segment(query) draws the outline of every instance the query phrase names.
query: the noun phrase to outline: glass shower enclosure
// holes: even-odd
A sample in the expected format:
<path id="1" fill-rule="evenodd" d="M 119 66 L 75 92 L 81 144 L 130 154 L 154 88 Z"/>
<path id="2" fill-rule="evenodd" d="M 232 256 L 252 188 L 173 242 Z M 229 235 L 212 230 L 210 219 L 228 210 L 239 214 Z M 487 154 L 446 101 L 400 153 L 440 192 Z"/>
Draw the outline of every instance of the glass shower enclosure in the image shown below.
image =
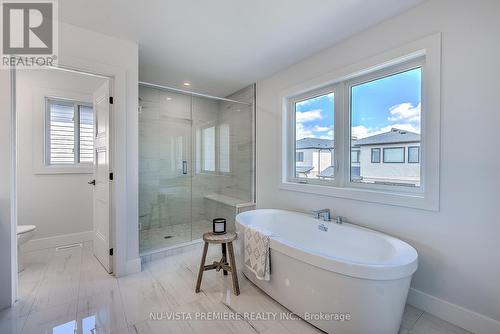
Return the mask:
<path id="1" fill-rule="evenodd" d="M 223 99 L 166 88 L 150 84 L 140 84 L 139 89 L 139 241 L 141 255 L 145 255 L 192 242 L 201 238 L 203 233 L 212 229 L 212 218 L 227 218 L 227 230 L 235 230 L 234 217 L 239 212 L 252 209 L 254 205 L 255 163 L 254 151 L 255 143 L 255 110 L 255 86 L 251 85 Z"/>

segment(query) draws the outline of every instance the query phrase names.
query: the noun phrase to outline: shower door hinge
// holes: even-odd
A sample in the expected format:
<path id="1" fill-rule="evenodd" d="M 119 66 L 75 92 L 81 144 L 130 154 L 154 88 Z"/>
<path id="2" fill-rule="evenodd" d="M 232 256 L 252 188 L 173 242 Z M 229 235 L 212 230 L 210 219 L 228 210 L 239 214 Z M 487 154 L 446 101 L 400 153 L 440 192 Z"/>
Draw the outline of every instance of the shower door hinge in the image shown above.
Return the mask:
<path id="1" fill-rule="evenodd" d="M 114 104 L 114 99 L 111 95 L 109 98 L 109 102 L 110 104 Z"/>
<path id="2" fill-rule="evenodd" d="M 110 248 L 109 251 L 109 255 L 112 256 L 113 256 L 113 248 Z"/>
<path id="3" fill-rule="evenodd" d="M 115 173 L 111 172 L 109 174 L 109 180 L 111 180 L 111 182 L 114 178 L 114 174 Z"/>

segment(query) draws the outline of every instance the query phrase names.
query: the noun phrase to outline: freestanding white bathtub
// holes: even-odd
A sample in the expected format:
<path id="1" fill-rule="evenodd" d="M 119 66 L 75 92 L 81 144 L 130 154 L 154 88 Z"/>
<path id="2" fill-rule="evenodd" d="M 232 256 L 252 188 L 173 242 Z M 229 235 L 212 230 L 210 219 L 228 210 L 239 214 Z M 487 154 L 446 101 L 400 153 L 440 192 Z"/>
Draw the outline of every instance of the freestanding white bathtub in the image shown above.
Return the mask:
<path id="1" fill-rule="evenodd" d="M 342 334 L 397 334 L 399 329 L 412 275 L 417 269 L 417 253 L 415 249 L 403 241 L 372 230 L 345 223 L 341 225 L 331 222 L 323 222 L 298 212 L 270 209 L 262 209 L 242 213 L 236 216 L 236 227 L 239 234 L 237 242 L 240 260 L 243 256 L 244 238 L 244 227 L 250 225 L 260 226 L 272 232 L 271 245 L 271 281 L 257 280 L 254 274 L 243 266 L 244 275 L 274 299 L 313 325 L 329 333 Z M 324 232 L 318 228 L 323 223 L 329 230 Z"/>

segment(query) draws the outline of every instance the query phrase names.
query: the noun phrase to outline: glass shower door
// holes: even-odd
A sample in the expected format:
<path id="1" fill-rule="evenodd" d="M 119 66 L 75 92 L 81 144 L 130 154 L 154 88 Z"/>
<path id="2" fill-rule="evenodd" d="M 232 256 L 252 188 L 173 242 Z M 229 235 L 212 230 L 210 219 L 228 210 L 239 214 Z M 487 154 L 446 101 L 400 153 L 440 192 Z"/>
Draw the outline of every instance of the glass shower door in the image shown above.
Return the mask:
<path id="1" fill-rule="evenodd" d="M 253 115 L 254 87 L 250 86 L 233 94 L 227 99 L 219 99 L 142 85 L 139 88 L 139 190 L 140 254 L 145 255 L 201 239 L 204 232 L 212 230 L 212 218 L 227 218 L 227 228 L 230 232 L 235 229 L 235 215 L 240 211 L 253 206 L 254 159 Z"/>
<path id="2" fill-rule="evenodd" d="M 140 247 L 141 253 L 164 248 L 185 242 L 191 242 L 191 131 L 192 127 L 191 114 L 191 97 L 181 94 L 160 91 L 141 87 L 140 92 L 140 150 L 140 221 L 141 225 L 140 238 Z"/>
<path id="3" fill-rule="evenodd" d="M 193 96 L 192 103 L 193 137 L 192 143 L 193 148 L 192 203 L 192 240 L 201 239 L 204 232 L 210 231 L 212 227 L 212 219 L 217 218 L 225 218 L 227 222 L 227 231 L 235 231 L 235 216 L 238 211 L 238 205 L 253 202 L 252 186 L 253 182 L 253 104 L 253 89 L 250 87 L 237 94 L 235 98 L 249 101 L 251 103 L 241 103 Z"/>

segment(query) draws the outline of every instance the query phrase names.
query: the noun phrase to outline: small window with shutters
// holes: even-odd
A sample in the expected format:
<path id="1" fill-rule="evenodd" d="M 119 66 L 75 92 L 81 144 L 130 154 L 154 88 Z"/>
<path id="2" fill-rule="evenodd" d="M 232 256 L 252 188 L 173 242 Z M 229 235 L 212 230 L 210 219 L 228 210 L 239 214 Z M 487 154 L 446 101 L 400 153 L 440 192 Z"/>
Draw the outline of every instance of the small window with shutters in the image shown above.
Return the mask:
<path id="1" fill-rule="evenodd" d="M 76 166 L 89 165 L 93 164 L 94 158 L 94 143 L 93 139 L 94 123 L 93 108 L 91 104 L 70 100 L 50 98 L 46 98 L 46 113 L 45 132 L 46 136 L 45 153 L 45 164 L 49 166 Z"/>

